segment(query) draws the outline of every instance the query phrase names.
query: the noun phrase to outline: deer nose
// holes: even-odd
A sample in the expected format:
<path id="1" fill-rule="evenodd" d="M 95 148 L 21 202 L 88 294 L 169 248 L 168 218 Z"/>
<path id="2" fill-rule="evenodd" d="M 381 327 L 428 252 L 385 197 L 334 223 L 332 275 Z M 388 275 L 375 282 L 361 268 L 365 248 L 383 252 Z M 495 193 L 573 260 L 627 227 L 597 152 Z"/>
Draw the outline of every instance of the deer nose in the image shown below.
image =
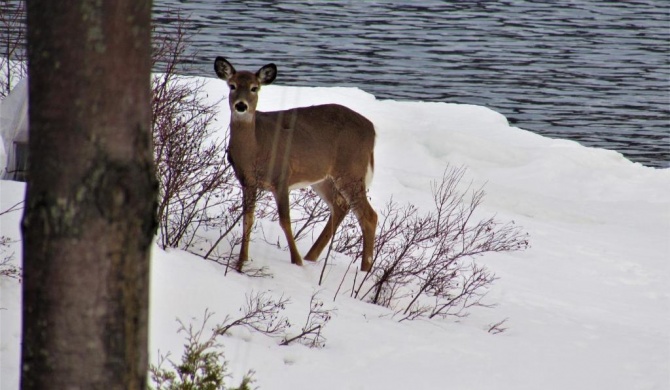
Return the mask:
<path id="1" fill-rule="evenodd" d="M 246 112 L 248 108 L 247 104 L 241 101 L 235 104 L 234 107 L 237 112 L 242 113 Z"/>

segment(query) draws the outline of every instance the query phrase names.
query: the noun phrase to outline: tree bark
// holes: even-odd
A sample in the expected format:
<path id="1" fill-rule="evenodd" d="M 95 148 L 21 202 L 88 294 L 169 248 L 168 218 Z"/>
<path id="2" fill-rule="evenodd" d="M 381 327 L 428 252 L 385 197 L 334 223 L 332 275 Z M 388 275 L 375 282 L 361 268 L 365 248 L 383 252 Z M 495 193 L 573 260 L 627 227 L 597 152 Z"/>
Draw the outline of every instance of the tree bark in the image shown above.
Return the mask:
<path id="1" fill-rule="evenodd" d="M 27 0 L 30 141 L 26 206 L 22 222 L 24 269 L 23 282 L 22 389 L 142 389 L 146 387 L 148 326 L 149 262 L 150 247 L 157 226 L 155 217 L 157 188 L 151 147 L 150 44 L 151 0 Z"/>

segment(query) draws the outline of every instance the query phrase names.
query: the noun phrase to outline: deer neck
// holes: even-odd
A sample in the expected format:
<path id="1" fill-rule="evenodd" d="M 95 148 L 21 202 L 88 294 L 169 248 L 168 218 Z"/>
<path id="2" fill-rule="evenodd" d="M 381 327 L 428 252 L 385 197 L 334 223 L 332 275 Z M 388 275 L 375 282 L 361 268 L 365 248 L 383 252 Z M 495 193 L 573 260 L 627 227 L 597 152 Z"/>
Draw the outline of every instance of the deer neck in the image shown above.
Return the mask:
<path id="1" fill-rule="evenodd" d="M 244 116 L 231 113 L 230 129 L 229 152 L 230 156 L 234 162 L 236 173 L 250 178 L 254 175 L 253 168 L 256 164 L 258 145 L 256 130 L 256 119 L 255 115 Z"/>

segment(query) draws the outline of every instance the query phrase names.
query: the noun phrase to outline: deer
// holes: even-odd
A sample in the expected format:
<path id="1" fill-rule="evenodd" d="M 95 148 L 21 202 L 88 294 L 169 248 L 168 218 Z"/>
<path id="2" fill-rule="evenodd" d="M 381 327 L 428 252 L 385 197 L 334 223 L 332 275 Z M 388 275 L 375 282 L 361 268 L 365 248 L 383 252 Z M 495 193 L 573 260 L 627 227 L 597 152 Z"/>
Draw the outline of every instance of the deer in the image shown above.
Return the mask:
<path id="1" fill-rule="evenodd" d="M 373 123 L 359 113 L 339 104 L 326 104 L 268 112 L 257 111 L 260 87 L 273 83 L 277 75 L 277 66 L 272 63 L 263 66 L 257 72 L 237 71 L 224 57 L 217 57 L 214 64 L 215 74 L 229 86 L 230 130 L 227 157 L 242 188 L 242 230 L 241 245 L 236 268 L 240 273 L 249 256 L 248 251 L 256 203 L 260 191 L 270 191 L 275 198 L 280 226 L 284 232 L 290 253 L 291 263 L 302 266 L 302 258 L 296 246 L 291 227 L 289 193 L 293 189 L 310 187 L 330 208 L 330 216 L 324 228 L 304 258 L 309 261 L 316 261 L 349 211 L 353 211 L 359 223 L 363 239 L 361 271 L 369 272 L 372 267 L 377 214 L 368 201 L 367 193 L 374 171 L 374 149 L 376 134 Z"/>

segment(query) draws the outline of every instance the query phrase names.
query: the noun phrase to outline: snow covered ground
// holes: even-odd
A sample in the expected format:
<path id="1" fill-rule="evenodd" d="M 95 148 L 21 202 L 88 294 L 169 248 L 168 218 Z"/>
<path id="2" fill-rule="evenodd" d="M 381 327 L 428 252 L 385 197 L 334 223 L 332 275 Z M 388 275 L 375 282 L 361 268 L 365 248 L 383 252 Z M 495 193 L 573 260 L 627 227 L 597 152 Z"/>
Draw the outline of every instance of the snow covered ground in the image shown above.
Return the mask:
<path id="1" fill-rule="evenodd" d="M 447 164 L 467 167 L 466 181 L 485 186 L 486 196 L 481 210 L 504 221 L 513 220 L 530 234 L 531 247 L 528 251 L 484 256 L 480 260 L 499 276 L 487 299 L 499 305 L 493 309 L 473 309 L 470 317 L 459 320 L 429 320 L 397 322 L 386 309 L 349 298 L 346 292 L 331 300 L 350 259 L 337 255 L 324 286 L 317 286 L 322 263 L 291 266 L 288 253 L 257 238 L 250 246 L 254 265 L 268 266 L 273 278 L 251 278 L 226 271 L 220 265 L 177 250 L 165 251 L 155 248 L 152 258 L 151 341 L 152 364 L 160 351 L 179 357 L 184 342 L 175 319 L 200 324 L 206 309 L 214 313 L 210 325 L 237 314 L 250 290 L 291 297 L 284 314 L 299 328 L 308 311 L 310 295 L 317 290 L 326 307 L 338 309 L 324 331 L 328 344 L 321 350 L 300 345 L 278 346 L 280 340 L 238 329 L 222 339 L 234 381 L 253 368 L 259 389 L 530 389 L 606 389 L 610 390 L 670 389 L 670 169 L 657 170 L 632 163 L 616 152 L 583 147 L 574 142 L 547 138 L 510 126 L 503 116 L 484 107 L 435 103 L 380 101 L 359 89 L 268 86 L 260 93 L 260 111 L 331 102 L 346 105 L 370 118 L 377 125 L 376 170 L 370 194 L 373 206 L 380 209 L 391 196 L 400 203 L 411 202 L 420 207 L 431 205 L 430 181 L 440 178 Z M 4 278 L 0 282 L 0 389 L 18 389 L 20 326 L 20 284 Z M 23 184 L 0 180 L 0 211 L 23 199 Z M 0 216 L 0 234 L 18 240 L 20 212 Z M 205 86 L 212 100 L 228 93 L 224 82 L 208 78 Z M 489 325 L 506 318 L 508 330 L 496 336 L 487 332 Z M 218 119 L 223 135 L 228 121 L 228 108 L 224 101 Z M 15 259 L 20 259 L 20 243 L 10 247 Z M 311 244 L 307 239 L 298 245 L 304 254 Z M 265 233 L 282 237 L 278 227 Z"/>

